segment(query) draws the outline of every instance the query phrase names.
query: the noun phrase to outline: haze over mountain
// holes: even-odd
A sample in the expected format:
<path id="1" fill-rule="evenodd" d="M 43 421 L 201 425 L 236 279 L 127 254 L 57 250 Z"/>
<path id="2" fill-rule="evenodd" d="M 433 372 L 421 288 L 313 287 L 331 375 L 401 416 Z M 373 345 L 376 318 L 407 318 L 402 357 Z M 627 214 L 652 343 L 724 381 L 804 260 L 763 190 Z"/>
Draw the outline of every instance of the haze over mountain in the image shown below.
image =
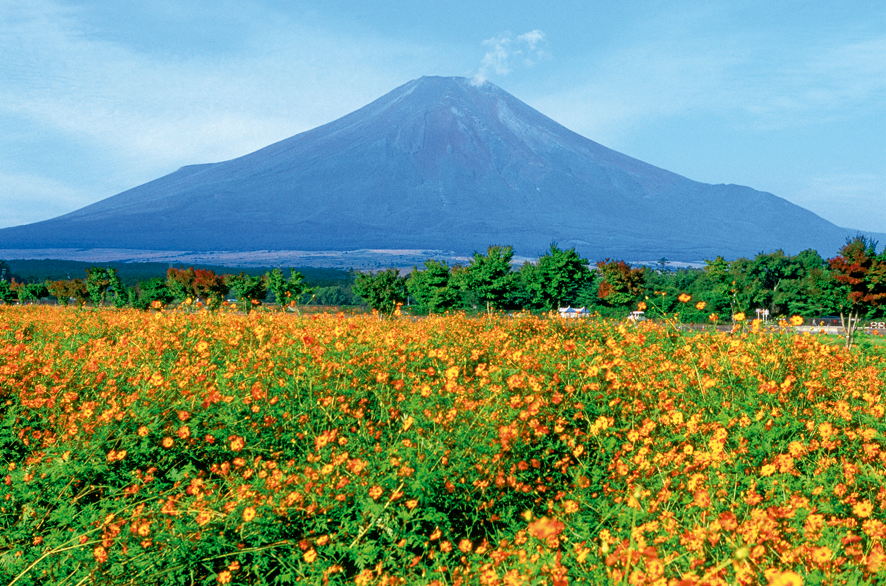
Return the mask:
<path id="1" fill-rule="evenodd" d="M 742 186 L 702 184 L 623 155 L 570 131 L 491 83 L 475 85 L 465 78 L 424 77 L 405 84 L 364 107 L 337 120 L 230 161 L 184 167 L 171 174 L 52 220 L 0 230 L 0 248 L 111 248 L 169 250 L 307 250 L 422 249 L 468 253 L 495 244 L 512 244 L 521 255 L 542 254 L 551 242 L 576 249 L 588 258 L 699 260 L 719 255 L 732 258 L 781 248 L 792 254 L 810 247 L 829 257 L 856 231 L 841 228 L 777 196 Z"/>

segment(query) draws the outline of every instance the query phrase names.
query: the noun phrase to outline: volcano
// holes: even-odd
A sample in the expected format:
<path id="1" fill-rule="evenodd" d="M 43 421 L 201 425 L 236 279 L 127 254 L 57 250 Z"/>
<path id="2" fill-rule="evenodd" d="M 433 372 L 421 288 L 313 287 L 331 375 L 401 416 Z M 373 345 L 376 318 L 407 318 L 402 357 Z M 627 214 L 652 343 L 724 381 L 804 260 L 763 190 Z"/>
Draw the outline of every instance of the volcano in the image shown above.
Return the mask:
<path id="1" fill-rule="evenodd" d="M 780 249 L 792 254 L 811 247 L 826 255 L 836 251 L 854 231 L 837 227 L 813 213 L 772 194 L 737 185 L 703 184 L 621 154 L 572 132 L 491 83 L 476 85 L 466 78 L 422 77 L 335 121 L 229 161 L 190 166 L 68 214 L 42 222 L 0 230 L 0 248 L 102 248 L 198 251 L 420 249 L 469 253 L 492 244 L 511 244 L 521 255 L 541 254 L 553 241 L 591 258 L 662 258 L 693 261 L 720 255 L 731 258 Z"/>

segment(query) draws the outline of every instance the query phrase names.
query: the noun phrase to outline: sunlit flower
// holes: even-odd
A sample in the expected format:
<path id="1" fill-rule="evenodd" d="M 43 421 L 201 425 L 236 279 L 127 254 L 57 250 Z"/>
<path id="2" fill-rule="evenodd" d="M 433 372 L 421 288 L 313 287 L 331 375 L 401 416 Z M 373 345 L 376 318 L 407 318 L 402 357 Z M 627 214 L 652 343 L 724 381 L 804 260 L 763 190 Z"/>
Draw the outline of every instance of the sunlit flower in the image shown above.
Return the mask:
<path id="1" fill-rule="evenodd" d="M 317 558 L 317 553 L 315 549 L 311 548 L 303 554 L 303 558 L 306 563 L 313 563 Z"/>
<path id="2" fill-rule="evenodd" d="M 694 497 L 693 504 L 701 508 L 706 508 L 710 506 L 711 502 L 710 495 L 707 490 L 702 490 L 695 491 Z"/>
<path id="3" fill-rule="evenodd" d="M 233 435 L 228 438 L 230 443 L 230 447 L 231 451 L 238 452 L 242 450 L 245 446 L 245 442 L 244 438 L 234 435 Z"/>
<path id="4" fill-rule="evenodd" d="M 138 428 L 137 433 L 140 437 L 145 437 L 150 434 L 150 430 L 145 426 L 143 425 Z"/>
<path id="5" fill-rule="evenodd" d="M 746 318 L 745 314 L 742 312 L 738 312 L 731 317 L 733 317 L 733 321 L 740 322 L 745 320 Z"/>
<path id="6" fill-rule="evenodd" d="M 713 313 L 708 316 L 709 321 L 713 323 L 717 323 L 719 320 L 719 315 L 715 313 Z"/>
<path id="7" fill-rule="evenodd" d="M 820 546 L 822 547 L 817 547 L 812 550 L 812 559 L 815 563 L 820 565 L 825 563 L 829 561 L 832 557 L 833 553 L 829 548 L 825 546 Z"/>
<path id="8" fill-rule="evenodd" d="M 242 517 L 245 522 L 250 522 L 255 518 L 256 514 L 256 508 L 249 506 L 244 509 L 242 513 Z"/>
<path id="9" fill-rule="evenodd" d="M 682 303 L 686 303 L 690 301 L 691 300 L 691 296 L 690 295 L 685 293 L 681 293 L 678 297 L 678 301 Z"/>
<path id="10" fill-rule="evenodd" d="M 704 301 L 698 301 L 695 306 L 697 310 L 701 311 L 705 309 L 706 305 L 706 302 Z"/>
<path id="11" fill-rule="evenodd" d="M 377 500 L 383 493 L 383 489 L 377 485 L 373 485 L 369 491 L 369 495 L 373 500 Z"/>
<path id="12" fill-rule="evenodd" d="M 555 519 L 551 519 L 547 517 L 543 516 L 528 525 L 527 529 L 530 535 L 542 540 L 546 540 L 550 537 L 559 535 L 565 527 L 563 523 Z"/>
<path id="13" fill-rule="evenodd" d="M 861 518 L 866 518 L 870 516 L 873 511 L 873 506 L 869 501 L 865 500 L 854 504 L 852 510 L 855 515 Z"/>
<path id="14" fill-rule="evenodd" d="M 232 576 L 231 572 L 227 570 L 224 570 L 217 575 L 216 579 L 219 584 L 227 584 L 231 582 Z"/>
<path id="15" fill-rule="evenodd" d="M 792 571 L 785 571 L 783 572 L 779 572 L 770 579 L 769 586 L 803 586 L 803 578 L 798 574 Z"/>
<path id="16" fill-rule="evenodd" d="M 108 558 L 107 552 L 105 548 L 101 546 L 97 546 L 93 551 L 94 557 L 99 564 L 106 562 Z"/>
<path id="17" fill-rule="evenodd" d="M 795 315 L 790 318 L 790 324 L 794 326 L 798 326 L 802 325 L 804 320 L 801 316 Z"/>
<path id="18" fill-rule="evenodd" d="M 647 304 L 643 301 L 642 301 L 638 303 L 637 309 L 640 311 L 645 311 L 647 308 Z"/>
<path id="19" fill-rule="evenodd" d="M 161 443 L 162 447 L 169 449 L 170 448 L 174 445 L 174 440 L 170 437 L 167 436 L 162 439 Z"/>

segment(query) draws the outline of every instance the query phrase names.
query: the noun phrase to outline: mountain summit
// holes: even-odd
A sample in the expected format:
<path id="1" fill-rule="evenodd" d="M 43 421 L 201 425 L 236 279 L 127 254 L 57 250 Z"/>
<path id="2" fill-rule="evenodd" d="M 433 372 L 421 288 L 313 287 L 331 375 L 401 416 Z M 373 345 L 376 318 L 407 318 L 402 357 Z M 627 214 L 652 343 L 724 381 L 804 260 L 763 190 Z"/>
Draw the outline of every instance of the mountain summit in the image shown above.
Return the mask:
<path id="1" fill-rule="evenodd" d="M 815 247 L 824 255 L 836 251 L 850 233 L 779 197 L 743 186 L 702 184 L 608 149 L 563 127 L 491 83 L 474 85 L 466 78 L 423 77 L 403 85 L 362 108 L 335 121 L 226 162 L 190 166 L 68 214 L 42 222 L 0 230 L 0 248 L 117 248 L 167 250 L 301 250 L 432 249 L 469 253 L 492 244 L 511 244 L 522 255 L 542 253 L 553 240 L 593 258 L 668 258 L 675 260 L 744 256 L 780 248 L 792 253 Z"/>

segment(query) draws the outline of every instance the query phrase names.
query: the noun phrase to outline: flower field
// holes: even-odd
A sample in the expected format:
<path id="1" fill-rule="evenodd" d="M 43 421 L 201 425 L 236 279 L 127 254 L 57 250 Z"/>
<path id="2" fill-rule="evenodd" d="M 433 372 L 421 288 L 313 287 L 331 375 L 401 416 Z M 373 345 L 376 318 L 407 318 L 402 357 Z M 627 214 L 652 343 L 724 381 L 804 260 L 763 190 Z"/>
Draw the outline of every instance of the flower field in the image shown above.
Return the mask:
<path id="1" fill-rule="evenodd" d="M 11 585 L 146 584 L 670 584 L 874 584 L 886 570 L 886 422 L 886 351 L 881 347 L 847 350 L 784 330 L 687 335 L 647 322 L 631 325 L 604 320 L 446 316 L 415 320 L 320 314 L 304 317 L 272 312 L 145 312 L 28 306 L 0 308 L 0 582 Z"/>

